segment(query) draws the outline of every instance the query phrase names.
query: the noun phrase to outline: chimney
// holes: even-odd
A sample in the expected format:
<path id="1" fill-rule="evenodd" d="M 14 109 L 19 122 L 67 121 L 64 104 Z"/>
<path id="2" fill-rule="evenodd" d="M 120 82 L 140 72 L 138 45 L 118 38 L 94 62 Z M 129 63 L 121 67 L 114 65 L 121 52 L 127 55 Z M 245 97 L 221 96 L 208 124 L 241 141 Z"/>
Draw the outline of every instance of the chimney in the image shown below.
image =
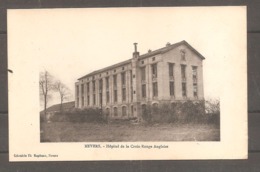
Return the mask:
<path id="1" fill-rule="evenodd" d="M 167 41 L 166 47 L 170 46 L 171 44 L 168 42 Z"/>
<path id="2" fill-rule="evenodd" d="M 138 58 L 139 56 L 139 52 L 137 50 L 137 44 L 139 43 L 134 43 L 134 47 L 133 58 Z"/>

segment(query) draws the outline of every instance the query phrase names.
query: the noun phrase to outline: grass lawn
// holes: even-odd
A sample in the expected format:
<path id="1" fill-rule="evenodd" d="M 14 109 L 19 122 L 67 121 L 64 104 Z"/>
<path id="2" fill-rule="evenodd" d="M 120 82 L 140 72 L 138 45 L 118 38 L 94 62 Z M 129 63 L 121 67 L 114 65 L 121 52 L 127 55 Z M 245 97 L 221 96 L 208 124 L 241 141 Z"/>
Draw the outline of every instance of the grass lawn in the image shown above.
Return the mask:
<path id="1" fill-rule="evenodd" d="M 182 125 L 170 124 L 166 124 L 148 125 L 140 124 L 122 123 L 124 124 L 116 123 L 105 124 L 91 123 L 82 123 L 60 122 L 53 122 L 49 123 L 41 123 L 42 127 L 41 140 L 43 142 L 104 142 L 137 141 L 220 141 L 220 132 L 219 127 L 215 125 L 203 124 L 186 124 Z"/>

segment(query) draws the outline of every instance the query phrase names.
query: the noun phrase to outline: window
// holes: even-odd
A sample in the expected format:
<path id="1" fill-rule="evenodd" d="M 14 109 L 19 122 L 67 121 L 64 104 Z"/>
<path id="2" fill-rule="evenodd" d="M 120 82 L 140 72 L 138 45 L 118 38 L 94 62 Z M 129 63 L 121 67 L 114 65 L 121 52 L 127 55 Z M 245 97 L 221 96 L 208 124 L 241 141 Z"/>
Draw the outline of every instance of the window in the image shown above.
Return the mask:
<path id="1" fill-rule="evenodd" d="M 118 112 L 117 107 L 114 107 L 114 116 L 118 116 Z"/>
<path id="2" fill-rule="evenodd" d="M 130 85 L 132 86 L 133 81 L 132 70 L 130 70 Z"/>
<path id="3" fill-rule="evenodd" d="M 81 84 L 81 95 L 84 95 L 84 84 Z"/>
<path id="4" fill-rule="evenodd" d="M 157 64 L 153 64 L 151 65 L 152 69 L 152 78 L 157 78 Z"/>
<path id="5" fill-rule="evenodd" d="M 146 96 L 146 84 L 143 84 L 142 87 L 142 97 L 145 98 Z"/>
<path id="6" fill-rule="evenodd" d="M 90 89 L 89 88 L 89 82 L 86 84 L 87 88 L 87 94 L 88 94 Z"/>
<path id="7" fill-rule="evenodd" d="M 76 92 L 78 98 L 79 96 L 79 85 L 76 86 Z"/>
<path id="8" fill-rule="evenodd" d="M 84 97 L 82 95 L 82 99 L 81 102 L 82 100 L 81 104 L 83 108 L 84 106 Z"/>
<path id="9" fill-rule="evenodd" d="M 142 67 L 141 70 L 141 81 L 145 81 L 146 79 L 145 67 Z"/>
<path id="10" fill-rule="evenodd" d="M 157 82 L 154 82 L 153 85 L 153 97 L 157 97 L 158 95 L 158 86 Z"/>
<path id="11" fill-rule="evenodd" d="M 126 116 L 127 115 L 126 106 L 123 106 L 122 109 L 122 116 Z"/>
<path id="12" fill-rule="evenodd" d="M 126 80 L 125 76 L 125 72 L 122 72 L 121 74 L 121 78 L 122 86 L 125 86 Z"/>
<path id="13" fill-rule="evenodd" d="M 106 116 L 108 117 L 110 114 L 110 109 L 108 108 L 106 108 Z"/>
<path id="14" fill-rule="evenodd" d="M 124 67 L 122 67 L 122 70 L 124 70 Z"/>
<path id="15" fill-rule="evenodd" d="M 199 95 L 198 94 L 197 83 L 193 83 L 193 94 L 195 98 Z"/>
<path id="16" fill-rule="evenodd" d="M 126 99 L 126 88 L 122 88 L 122 100 L 125 101 Z"/>
<path id="17" fill-rule="evenodd" d="M 91 104 L 90 103 L 90 96 L 88 94 L 87 99 L 87 105 Z"/>
<path id="18" fill-rule="evenodd" d="M 107 91 L 106 94 L 106 102 L 109 103 L 109 91 Z"/>
<path id="19" fill-rule="evenodd" d="M 142 107 L 142 115 L 146 115 L 147 113 L 146 104 L 144 104 L 140 107 Z"/>
<path id="20" fill-rule="evenodd" d="M 117 102 L 117 90 L 114 90 L 114 102 Z"/>
<path id="21" fill-rule="evenodd" d="M 95 92 L 95 81 L 92 81 L 92 84 L 93 92 Z"/>
<path id="22" fill-rule="evenodd" d="M 131 92 L 131 101 L 133 101 L 133 87 L 132 85 L 130 89 L 132 90 L 130 90 Z"/>
<path id="23" fill-rule="evenodd" d="M 152 110 L 154 114 L 157 114 L 158 112 L 158 103 L 154 103 L 152 106 Z"/>
<path id="24" fill-rule="evenodd" d="M 134 107 L 135 106 L 131 105 L 131 116 L 135 115 L 134 114 Z"/>
<path id="25" fill-rule="evenodd" d="M 141 61 L 141 64 L 144 64 L 144 61 Z"/>
<path id="26" fill-rule="evenodd" d="M 186 51 L 183 49 L 180 50 L 181 56 L 181 60 L 184 61 L 186 60 Z"/>
<path id="27" fill-rule="evenodd" d="M 174 63 L 169 63 L 169 76 L 172 77 L 174 76 Z"/>
<path id="28" fill-rule="evenodd" d="M 197 82 L 197 66 L 192 66 L 192 72 L 193 78 L 193 82 Z"/>
<path id="29" fill-rule="evenodd" d="M 152 61 L 155 61 L 155 57 L 154 58 L 153 56 Z"/>
<path id="30" fill-rule="evenodd" d="M 181 65 L 181 76 L 183 81 L 187 80 L 186 79 L 186 65 Z"/>
<path id="31" fill-rule="evenodd" d="M 182 83 L 182 96 L 185 97 L 187 96 L 186 89 L 186 83 Z"/>
<path id="32" fill-rule="evenodd" d="M 118 87 L 117 86 L 117 75 L 113 75 L 113 80 L 114 88 Z"/>
<path id="33" fill-rule="evenodd" d="M 102 102 L 103 96 L 102 98 L 102 93 L 99 94 L 99 101 L 101 106 L 102 104 L 103 100 Z"/>
<path id="34" fill-rule="evenodd" d="M 96 103 L 96 96 L 97 95 L 93 94 L 93 105 L 97 104 Z"/>
<path id="35" fill-rule="evenodd" d="M 106 77 L 106 89 L 109 89 L 109 77 Z"/>
<path id="36" fill-rule="evenodd" d="M 79 98 L 77 98 L 77 105 L 75 106 L 79 107 Z"/>
<path id="37" fill-rule="evenodd" d="M 171 80 L 169 85 L 170 89 L 170 96 L 174 96 L 174 82 L 172 81 Z"/>
<path id="38" fill-rule="evenodd" d="M 101 78 L 99 81 L 99 90 L 101 90 L 102 92 L 103 86 L 103 80 Z"/>

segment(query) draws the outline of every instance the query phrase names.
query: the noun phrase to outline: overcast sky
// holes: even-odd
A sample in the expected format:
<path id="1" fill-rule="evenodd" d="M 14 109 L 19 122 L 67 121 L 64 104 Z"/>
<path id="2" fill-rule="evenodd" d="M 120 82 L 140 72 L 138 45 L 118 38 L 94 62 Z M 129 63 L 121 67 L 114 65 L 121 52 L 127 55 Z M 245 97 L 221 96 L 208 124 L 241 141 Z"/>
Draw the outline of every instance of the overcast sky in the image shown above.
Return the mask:
<path id="1" fill-rule="evenodd" d="M 239 10 L 233 11 L 226 7 L 219 8 L 215 7 L 191 8 L 185 8 L 134 8 L 72 9 L 32 10 L 24 11 L 20 18 L 19 29 L 21 34 L 23 34 L 23 41 L 30 45 L 30 54 L 39 60 L 39 70 L 47 70 L 55 77 L 59 79 L 69 87 L 74 95 L 74 84 L 78 78 L 90 72 L 122 61 L 131 58 L 134 48 L 133 43 L 138 42 L 138 51 L 142 54 L 146 53 L 149 49 L 154 50 L 165 46 L 167 42 L 173 43 L 185 40 L 205 57 L 204 64 L 204 89 L 205 97 L 219 97 L 220 90 L 218 78 L 221 77 L 218 73 L 223 62 L 229 55 L 238 56 L 232 42 L 239 41 L 238 32 L 233 31 L 239 30 L 241 18 Z M 58 99 L 54 97 L 50 104 L 59 103 Z"/>

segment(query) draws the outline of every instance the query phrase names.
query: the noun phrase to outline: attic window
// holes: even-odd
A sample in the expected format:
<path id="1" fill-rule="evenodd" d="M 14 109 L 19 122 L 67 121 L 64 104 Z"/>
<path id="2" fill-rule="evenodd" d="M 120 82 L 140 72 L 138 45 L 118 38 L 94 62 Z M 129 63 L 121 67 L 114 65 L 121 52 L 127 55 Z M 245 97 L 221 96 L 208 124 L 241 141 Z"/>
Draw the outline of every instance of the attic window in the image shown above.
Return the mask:
<path id="1" fill-rule="evenodd" d="M 110 73 L 106 72 L 107 75 Z"/>
<path id="2" fill-rule="evenodd" d="M 186 60 L 186 53 L 185 49 L 181 49 L 180 51 L 181 55 L 181 60 L 184 61 Z"/>
<path id="3" fill-rule="evenodd" d="M 155 57 L 154 58 L 153 56 L 152 61 L 155 61 Z"/>

